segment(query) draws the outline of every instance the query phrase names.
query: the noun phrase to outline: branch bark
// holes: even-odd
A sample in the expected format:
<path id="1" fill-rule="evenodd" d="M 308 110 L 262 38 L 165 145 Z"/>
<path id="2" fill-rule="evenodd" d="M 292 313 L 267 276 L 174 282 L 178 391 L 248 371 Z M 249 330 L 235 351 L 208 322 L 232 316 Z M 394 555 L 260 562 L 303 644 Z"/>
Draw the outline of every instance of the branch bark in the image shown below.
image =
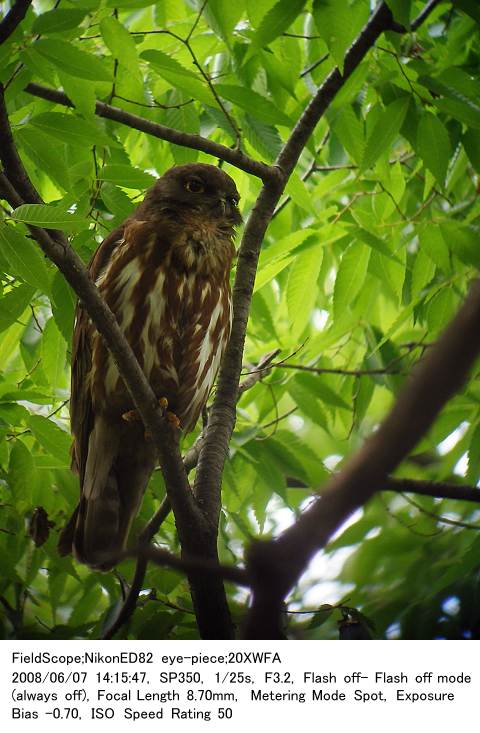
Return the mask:
<path id="1" fill-rule="evenodd" d="M 27 13 L 28 9 L 32 3 L 32 0 L 17 0 L 6 15 L 0 22 L 0 45 L 4 43 L 14 32 Z"/>
<path id="2" fill-rule="evenodd" d="M 480 503 L 480 488 L 451 483 L 402 478 L 388 477 L 382 486 L 381 491 L 390 491 L 398 493 L 414 493 L 420 495 L 436 498 L 456 500 L 471 502 L 476 503 Z"/>

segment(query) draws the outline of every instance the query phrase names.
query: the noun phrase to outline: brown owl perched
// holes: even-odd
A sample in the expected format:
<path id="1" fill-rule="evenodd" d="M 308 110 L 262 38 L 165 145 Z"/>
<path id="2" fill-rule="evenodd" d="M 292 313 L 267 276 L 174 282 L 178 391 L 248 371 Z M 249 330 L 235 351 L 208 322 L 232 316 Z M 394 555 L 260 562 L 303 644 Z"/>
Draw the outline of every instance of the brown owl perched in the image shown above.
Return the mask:
<path id="1" fill-rule="evenodd" d="M 178 418 L 184 433 L 192 430 L 207 400 L 230 335 L 232 311 L 229 277 L 234 253 L 234 227 L 242 221 L 237 207 L 239 197 L 234 181 L 221 169 L 205 164 L 190 164 L 169 169 L 153 186 L 135 212 L 100 245 L 90 262 L 89 270 L 103 297 L 115 315 L 157 397 L 168 401 L 168 407 Z M 73 436 L 72 465 L 80 476 L 80 502 L 59 539 L 59 554 L 73 553 L 79 561 L 97 569 L 107 569 L 112 566 L 106 559 L 124 548 L 131 524 L 140 506 L 145 489 L 156 462 L 155 446 L 146 439 L 141 421 L 128 421 L 133 404 L 110 353 L 86 312 L 78 305 L 72 346 L 71 423 Z"/>

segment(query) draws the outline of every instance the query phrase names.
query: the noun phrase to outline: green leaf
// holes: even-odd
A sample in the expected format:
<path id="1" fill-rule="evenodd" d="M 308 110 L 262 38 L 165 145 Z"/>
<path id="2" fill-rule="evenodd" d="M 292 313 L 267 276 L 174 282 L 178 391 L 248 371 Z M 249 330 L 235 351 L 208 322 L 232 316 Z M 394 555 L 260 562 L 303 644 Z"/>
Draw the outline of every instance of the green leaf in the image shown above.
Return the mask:
<path id="1" fill-rule="evenodd" d="M 73 330 L 74 316 L 76 301 L 76 297 L 73 291 L 66 281 L 62 273 L 58 271 L 53 278 L 52 287 L 52 310 L 55 321 L 67 344 L 70 344 Z"/>
<path id="2" fill-rule="evenodd" d="M 72 213 L 58 205 L 24 204 L 17 208 L 13 213 L 13 218 L 17 221 L 37 226 L 55 229 L 61 229 L 66 227 L 78 229 L 79 228 L 85 228 L 85 217 L 79 214 Z"/>
<path id="3" fill-rule="evenodd" d="M 99 173 L 99 180 L 106 181 L 126 188 L 137 189 L 144 189 L 149 187 L 155 182 L 155 178 L 150 174 L 138 168 L 132 166 L 120 164 L 111 164 L 103 167 Z"/>
<path id="4" fill-rule="evenodd" d="M 322 403 L 335 407 L 351 411 L 352 407 L 333 389 L 328 385 L 324 376 L 305 373 L 301 373 L 296 376 L 296 382 L 304 388 L 306 392 L 321 400 Z"/>
<path id="5" fill-rule="evenodd" d="M 352 157 L 356 163 L 360 164 L 363 157 L 365 148 L 364 129 L 363 122 L 357 116 L 351 106 L 344 106 L 335 117 L 332 123 L 332 131 L 338 138 L 345 149 Z"/>
<path id="6" fill-rule="evenodd" d="M 311 393 L 310 389 L 306 389 L 302 382 L 298 378 L 298 374 L 288 382 L 288 391 L 294 402 L 300 409 L 302 413 L 312 421 L 314 425 L 319 425 L 328 430 L 328 422 L 320 404 L 315 396 Z"/>
<path id="7" fill-rule="evenodd" d="M 429 222 L 424 224 L 420 224 L 417 229 L 421 246 L 424 251 L 437 266 L 445 272 L 449 272 L 451 268 L 450 255 L 448 246 L 442 232 L 441 226 Z"/>
<path id="8" fill-rule="evenodd" d="M 391 147 L 404 121 L 410 101 L 408 97 L 402 97 L 392 102 L 384 109 L 376 123 L 367 140 L 361 167 L 363 171 L 371 167 L 385 150 L 390 152 Z"/>
<path id="9" fill-rule="evenodd" d="M 57 426 L 53 421 L 40 415 L 29 415 L 28 424 L 35 438 L 45 451 L 61 462 L 66 468 L 70 462 L 69 456 L 71 440 L 68 434 Z"/>
<path id="10" fill-rule="evenodd" d="M 102 145 L 118 147 L 118 143 L 105 133 L 96 122 L 76 117 L 74 115 L 57 112 L 46 112 L 35 116 L 30 121 L 31 124 L 64 143 L 79 147 L 83 149 L 91 147 L 94 145 Z"/>
<path id="11" fill-rule="evenodd" d="M 244 10 L 242 2 L 225 2 L 225 0 L 209 0 L 204 9 L 204 15 L 208 23 L 216 35 L 220 36 L 229 47 L 231 44 L 233 31 Z"/>
<path id="12" fill-rule="evenodd" d="M 477 424 L 474 429 L 471 435 L 468 453 L 468 467 L 466 479 L 469 483 L 476 485 L 480 477 L 480 425 Z"/>
<path id="13" fill-rule="evenodd" d="M 252 117 L 248 114 L 245 114 L 242 126 L 242 132 L 247 140 L 255 149 L 261 155 L 270 161 L 274 160 L 278 155 L 282 146 L 282 142 L 278 132 L 274 126 L 266 124 Z"/>
<path id="14" fill-rule="evenodd" d="M 275 0 L 246 0 L 247 14 L 250 21 L 253 27 L 258 27 L 265 15 L 275 4 Z"/>
<path id="15" fill-rule="evenodd" d="M 425 166 L 431 171 L 441 186 L 444 185 L 446 175 L 449 161 L 452 153 L 449 136 L 444 126 L 436 116 L 428 112 L 424 112 L 421 118 L 418 126 L 417 141 L 417 151 L 424 162 Z"/>
<path id="16" fill-rule="evenodd" d="M 17 276 L 36 289 L 40 289 L 43 293 L 50 294 L 50 274 L 43 255 L 38 246 L 16 229 L 12 227 L 0 223 L 0 250 L 8 262 L 11 274 Z"/>
<path id="17" fill-rule="evenodd" d="M 389 293 L 395 301 L 399 302 L 402 294 L 403 285 L 405 278 L 405 263 L 398 259 L 393 260 L 384 256 L 377 251 L 373 251 L 370 259 L 369 266 L 369 272 L 378 278 L 380 282 L 384 287 L 384 292 Z M 399 255 L 405 257 L 405 252 L 400 250 Z"/>
<path id="18" fill-rule="evenodd" d="M 304 182 L 297 173 L 293 172 L 288 181 L 285 191 L 291 198 L 293 202 L 310 214 L 316 215 L 316 210 L 312 198 L 311 193 Z"/>
<path id="19" fill-rule="evenodd" d="M 480 129 L 480 107 L 469 100 L 463 101 L 452 99 L 446 99 L 434 98 L 433 102 L 440 111 L 475 129 Z"/>
<path id="20" fill-rule="evenodd" d="M 40 15 L 34 20 L 32 27 L 32 32 L 36 34 L 45 35 L 52 33 L 58 33 L 78 27 L 83 20 L 86 14 L 86 9 L 68 9 L 56 8 Z"/>
<path id="21" fill-rule="evenodd" d="M 63 386 L 65 382 L 66 352 L 67 345 L 65 339 L 58 329 L 54 318 L 50 318 L 46 324 L 43 333 L 41 351 L 42 365 L 44 373 L 53 389 L 56 390 Z"/>
<path id="22" fill-rule="evenodd" d="M 478 269 L 480 266 L 480 250 L 478 244 L 479 237 L 477 228 L 471 226 L 463 225 L 458 222 L 452 221 L 445 221 L 439 226 L 445 241 L 451 243 L 451 251 L 463 262 L 468 265 L 472 265 Z"/>
<path id="23" fill-rule="evenodd" d="M 434 333 L 442 330 L 447 326 L 457 309 L 458 303 L 456 298 L 450 288 L 444 288 L 429 302 L 427 313 L 428 324 Z"/>
<path id="24" fill-rule="evenodd" d="M 358 242 L 353 242 L 344 253 L 338 269 L 335 281 L 333 300 L 333 306 L 335 319 L 342 315 L 343 311 L 349 307 L 362 288 L 367 272 L 370 255 L 371 250 L 362 243 Z"/>
<path id="25" fill-rule="evenodd" d="M 63 149 L 57 145 L 52 145 L 52 140 L 50 136 L 44 134 L 41 131 L 30 126 L 25 126 L 15 131 L 14 135 L 16 142 L 38 169 L 44 174 L 51 176 L 52 180 L 64 190 L 68 191 L 71 185 L 70 176 L 62 155 Z"/>
<path id="26" fill-rule="evenodd" d="M 106 45 L 119 63 L 135 69 L 138 65 L 138 60 L 135 42 L 133 38 L 125 27 L 114 17 L 103 18 L 100 24 L 100 31 Z"/>
<path id="27" fill-rule="evenodd" d="M 183 75 L 198 80 L 197 75 L 180 64 L 176 59 L 157 49 L 155 50 L 146 50 L 141 53 L 140 57 L 152 64 L 159 69 L 163 71 L 171 72 L 177 75 Z"/>
<path id="28" fill-rule="evenodd" d="M 35 390 L 29 389 L 18 389 L 13 392 L 2 392 L 0 396 L 0 401 L 3 402 L 28 401 L 37 404 L 51 404 L 52 399 L 51 396 Z"/>
<path id="29" fill-rule="evenodd" d="M 406 28 L 409 28 L 410 24 L 411 0 L 386 0 L 386 3 L 389 7 L 393 15 L 395 20 L 401 24 Z"/>
<path id="30" fill-rule="evenodd" d="M 462 143 L 469 159 L 477 174 L 480 173 L 480 138 L 479 133 L 471 129 L 467 129 L 462 138 Z"/>
<path id="31" fill-rule="evenodd" d="M 412 293 L 417 296 L 425 286 L 429 284 L 435 273 L 435 265 L 434 263 L 427 254 L 424 249 L 420 249 L 418 253 L 416 254 L 412 273 Z"/>
<path id="32" fill-rule="evenodd" d="M 8 482 L 14 494 L 16 501 L 22 506 L 28 507 L 31 500 L 32 491 L 36 482 L 35 469 L 34 461 L 29 451 L 23 442 L 17 438 L 14 443 L 10 455 L 8 478 Z"/>
<path id="33" fill-rule="evenodd" d="M 390 250 L 387 243 L 379 237 L 362 227 L 357 227 L 354 231 L 356 237 L 366 244 L 374 250 L 379 252 L 389 258 L 398 261 L 398 259 Z"/>
<path id="34" fill-rule="evenodd" d="M 165 80 L 175 89 L 180 89 L 189 96 L 209 106 L 218 106 L 213 94 L 204 80 L 189 70 L 185 69 L 174 59 L 160 51 L 156 50 L 151 50 L 142 52 L 141 57 L 149 62 L 164 80 Z"/>
<path id="35" fill-rule="evenodd" d="M 215 87 L 218 94 L 229 101 L 248 112 L 252 117 L 268 124 L 277 125 L 291 126 L 291 121 L 289 117 L 275 106 L 275 104 L 265 97 L 250 89 L 239 86 L 220 84 L 216 84 Z"/>
<path id="36" fill-rule="evenodd" d="M 341 72 L 343 73 L 343 68 L 345 53 L 351 42 L 353 34 L 352 29 L 352 9 L 350 8 L 348 0 L 314 0 L 313 7 L 313 15 L 318 32 L 326 43 L 328 48 Z"/>
<path id="37" fill-rule="evenodd" d="M 101 196 L 103 201 L 111 213 L 124 219 L 130 215 L 135 207 L 128 195 L 117 186 L 110 183 L 104 182 L 101 191 Z"/>
<path id="38" fill-rule="evenodd" d="M 4 331 L 17 321 L 24 312 L 30 303 L 34 294 L 36 288 L 26 284 L 22 284 L 15 287 L 4 294 L 0 299 L 0 331 Z"/>
<path id="39" fill-rule="evenodd" d="M 86 117 L 92 117 L 95 113 L 96 98 L 94 86 L 90 82 L 70 75 L 59 70 L 58 75 L 60 81 L 65 92 L 74 105 L 77 112 Z M 95 129 L 97 129 L 95 124 Z"/>
<path id="40" fill-rule="evenodd" d="M 252 38 L 250 47 L 246 57 L 247 59 L 261 49 L 262 49 L 289 28 L 295 19 L 300 14 L 307 0 L 279 0 L 266 14 L 263 18 L 257 30 Z"/>
<path id="41" fill-rule="evenodd" d="M 323 247 L 314 247 L 297 256 L 290 267 L 286 294 L 289 318 L 293 328 L 301 333 L 309 321 L 318 296 L 318 279 L 323 257 Z"/>
<path id="42" fill-rule="evenodd" d="M 472 17 L 476 22 L 480 24 L 480 8 L 477 3 L 477 0 L 453 0 L 453 5 L 457 7 L 464 12 Z"/>
<path id="43" fill-rule="evenodd" d="M 84 52 L 71 43 L 57 39 L 41 39 L 36 42 L 35 47 L 36 51 L 53 63 L 56 67 L 65 72 L 74 76 L 92 81 L 111 81 L 112 75 L 105 67 L 101 59 L 95 55 Z"/>

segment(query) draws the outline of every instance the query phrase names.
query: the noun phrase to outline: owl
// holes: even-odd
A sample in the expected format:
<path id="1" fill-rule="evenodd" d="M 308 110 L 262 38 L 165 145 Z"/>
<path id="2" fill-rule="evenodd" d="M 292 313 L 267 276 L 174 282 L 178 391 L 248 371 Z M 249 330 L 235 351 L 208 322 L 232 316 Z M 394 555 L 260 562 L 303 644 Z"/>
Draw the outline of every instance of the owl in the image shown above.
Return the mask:
<path id="1" fill-rule="evenodd" d="M 212 165 L 189 164 L 170 168 L 153 186 L 133 214 L 107 237 L 96 251 L 89 265 L 90 275 L 115 316 L 157 398 L 175 415 L 184 434 L 193 429 L 209 395 L 230 335 L 232 316 L 230 272 L 235 253 L 234 242 L 235 226 L 242 222 L 238 207 L 239 195 L 234 182 L 224 171 Z M 98 570 L 108 570 L 112 565 L 112 557 L 123 549 L 157 459 L 155 447 L 145 434 L 141 421 L 131 419 L 133 403 L 114 361 L 86 311 L 78 304 L 73 334 L 71 391 L 72 467 L 78 472 L 80 481 L 80 500 L 70 520 L 60 535 L 59 552 L 63 555 L 72 552 L 78 561 Z"/>

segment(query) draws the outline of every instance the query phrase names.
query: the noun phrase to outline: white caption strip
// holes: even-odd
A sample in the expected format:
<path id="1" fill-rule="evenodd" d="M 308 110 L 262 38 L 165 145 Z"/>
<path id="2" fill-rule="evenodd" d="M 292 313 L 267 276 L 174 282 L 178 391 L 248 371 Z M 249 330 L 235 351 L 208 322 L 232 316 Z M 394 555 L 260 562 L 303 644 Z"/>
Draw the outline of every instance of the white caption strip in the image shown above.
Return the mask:
<path id="1" fill-rule="evenodd" d="M 369 731 L 404 731 L 406 725 L 417 731 L 433 725 L 437 733 L 450 733 L 463 720 L 474 714 L 479 690 L 480 667 L 478 642 L 447 642 L 443 641 L 391 642 L 360 641 L 352 642 L 205 642 L 98 642 L 68 641 L 45 643 L 4 641 L 1 646 L 0 720 L 8 733 L 100 730 L 104 733 L 138 730 L 195 731 L 207 729 L 234 733 L 250 726 L 252 733 L 274 726 L 279 733 L 294 731 L 300 725 L 307 729 Z"/>

